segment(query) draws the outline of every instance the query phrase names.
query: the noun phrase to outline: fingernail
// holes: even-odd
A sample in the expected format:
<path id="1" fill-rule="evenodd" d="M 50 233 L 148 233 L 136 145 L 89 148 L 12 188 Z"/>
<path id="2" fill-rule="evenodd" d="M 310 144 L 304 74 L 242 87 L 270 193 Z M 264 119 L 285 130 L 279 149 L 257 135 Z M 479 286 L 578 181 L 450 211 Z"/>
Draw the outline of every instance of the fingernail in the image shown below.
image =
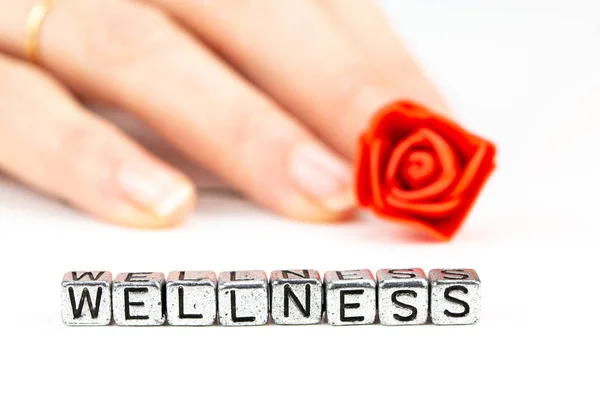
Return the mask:
<path id="1" fill-rule="evenodd" d="M 315 143 L 308 142 L 299 144 L 292 152 L 290 160 L 290 175 L 297 185 L 310 196 L 314 198 L 330 211 L 343 212 L 350 210 L 355 206 L 355 199 L 351 188 L 352 182 L 352 171 L 347 164 Z"/>
<path id="2" fill-rule="evenodd" d="M 150 162 L 143 162 L 139 164 L 123 164 L 119 170 L 118 175 L 119 183 L 129 199 L 142 208 L 160 218 L 166 218 L 172 216 L 189 203 L 194 195 L 194 189 L 192 185 L 183 178 L 176 174 L 158 167 Z"/>

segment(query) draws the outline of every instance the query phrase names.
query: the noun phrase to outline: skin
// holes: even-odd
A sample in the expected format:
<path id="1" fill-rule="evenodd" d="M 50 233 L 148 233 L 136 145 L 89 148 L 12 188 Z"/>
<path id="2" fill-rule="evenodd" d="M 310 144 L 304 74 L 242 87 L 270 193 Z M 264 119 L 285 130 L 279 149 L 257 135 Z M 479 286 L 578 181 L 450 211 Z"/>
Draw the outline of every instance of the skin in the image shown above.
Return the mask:
<path id="1" fill-rule="evenodd" d="M 184 173 L 154 155 L 125 134 L 107 113 L 91 111 L 85 104 L 92 102 L 127 112 L 160 135 L 187 160 L 207 170 L 254 201 L 282 215 L 305 221 L 336 221 L 347 217 L 354 208 L 352 165 L 359 135 L 375 111 L 392 100 L 411 99 L 444 114 L 448 112 L 444 102 L 370 0 L 343 0 L 58 0 L 45 17 L 39 36 L 39 65 L 28 63 L 23 46 L 27 17 L 36 0 L 0 0 L 0 169 L 28 185 L 105 220 L 133 227 L 158 228 L 180 223 L 194 207 L 197 194 L 193 182 Z"/>

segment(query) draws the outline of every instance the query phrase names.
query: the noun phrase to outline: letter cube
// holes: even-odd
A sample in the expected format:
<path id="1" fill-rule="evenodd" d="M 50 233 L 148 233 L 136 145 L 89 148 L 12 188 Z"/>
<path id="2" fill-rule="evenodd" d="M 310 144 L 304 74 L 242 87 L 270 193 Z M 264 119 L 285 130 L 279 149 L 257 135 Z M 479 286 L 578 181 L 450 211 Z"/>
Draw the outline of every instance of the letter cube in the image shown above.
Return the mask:
<path id="1" fill-rule="evenodd" d="M 430 286 L 430 310 L 431 320 L 433 324 L 443 325 L 462 324 L 474 324 L 479 320 L 480 312 L 480 288 L 481 282 L 475 270 L 469 269 L 434 269 L 429 272 Z"/>
<path id="2" fill-rule="evenodd" d="M 279 324 L 316 324 L 321 322 L 322 316 L 322 282 L 319 273 L 314 270 L 281 270 L 279 271 L 273 271 L 270 278 L 271 300 L 271 315 L 274 323 Z"/>
<path id="3" fill-rule="evenodd" d="M 164 273 L 148 272 L 136 272 L 134 273 L 120 273 L 116 278 L 113 284 L 113 316 L 114 320 L 117 325 L 131 326 L 153 326 L 162 325 L 165 320 L 164 304 L 163 299 L 164 294 L 165 278 Z"/>
<path id="4" fill-rule="evenodd" d="M 168 276 L 166 286 L 167 322 L 171 325 L 177 325 L 196 326 L 211 325 L 216 322 L 217 310 L 217 295 L 216 290 L 217 286 L 216 275 L 213 271 L 173 271 Z"/>
<path id="5" fill-rule="evenodd" d="M 340 271 L 327 271 L 324 278 L 326 302 L 326 318 L 328 323 L 334 325 L 371 324 L 375 322 L 376 314 L 376 283 L 371 272 L 365 269 L 360 270 Z"/>
<path id="6" fill-rule="evenodd" d="M 112 281 L 112 273 L 104 271 L 72 271 L 65 274 L 62 281 L 61 300 L 62 321 L 67 325 L 109 325 L 112 317 L 111 299 Z"/>
<path id="7" fill-rule="evenodd" d="M 377 271 L 379 320 L 382 325 L 407 325 L 424 324 L 427 322 L 429 305 L 429 282 L 425 274 L 422 269 L 415 268 L 411 269 L 386 269 Z"/>
<path id="8" fill-rule="evenodd" d="M 220 272 L 218 280 L 218 310 L 220 323 L 225 326 L 258 325 L 263 325 L 268 322 L 269 308 L 268 283 L 265 271 L 229 271 L 227 272 Z"/>

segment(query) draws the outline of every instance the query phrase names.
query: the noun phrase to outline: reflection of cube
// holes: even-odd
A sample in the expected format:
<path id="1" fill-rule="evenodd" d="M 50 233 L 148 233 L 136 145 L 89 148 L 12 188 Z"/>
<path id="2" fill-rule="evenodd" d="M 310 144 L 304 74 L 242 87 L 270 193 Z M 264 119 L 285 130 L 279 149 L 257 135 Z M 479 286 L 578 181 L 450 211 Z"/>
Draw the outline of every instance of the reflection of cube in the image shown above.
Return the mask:
<path id="1" fill-rule="evenodd" d="M 149 326 L 162 325 L 165 320 L 164 307 L 162 299 L 165 281 L 164 274 L 160 273 L 142 272 L 134 273 L 122 273 L 116 276 L 113 286 L 113 314 L 114 320 L 117 325 L 135 326 Z"/>
<path id="2" fill-rule="evenodd" d="M 269 314 L 268 299 L 268 285 L 266 273 L 263 271 L 232 271 L 219 273 L 218 284 L 218 310 L 220 323 L 225 326 L 248 325 L 262 325 L 267 323 Z"/>
<path id="3" fill-rule="evenodd" d="M 480 312 L 480 288 L 481 282 L 476 272 L 471 269 L 434 269 L 429 272 L 430 286 L 430 313 L 432 323 L 441 325 L 462 324 L 474 324 L 479 320 Z"/>
<path id="4" fill-rule="evenodd" d="M 314 270 L 284 270 L 282 271 L 273 271 L 270 278 L 271 298 L 271 315 L 275 324 L 313 324 L 320 323 L 322 318 L 322 283 L 319 273 Z"/>
<path id="5" fill-rule="evenodd" d="M 373 324 L 376 317 L 376 283 L 370 271 L 365 269 L 360 270 L 340 271 L 329 271 L 325 274 L 324 278 L 326 302 L 326 315 L 328 323 L 334 325 Z"/>
<path id="6" fill-rule="evenodd" d="M 429 298 L 429 282 L 425 274 L 422 269 L 385 269 L 377 271 L 379 317 L 381 325 L 404 325 L 425 324 L 428 316 Z"/>
<path id="7" fill-rule="evenodd" d="M 107 325 L 111 323 L 112 311 L 111 305 L 112 275 L 110 272 L 102 271 L 74 271 L 65 273 L 62 283 L 61 304 L 62 319 L 65 324 L 70 325 Z"/>
<path id="8" fill-rule="evenodd" d="M 166 287 L 166 302 L 167 320 L 170 325 L 185 325 L 192 326 L 211 325 L 216 322 L 217 298 L 216 289 L 217 285 L 215 272 L 210 271 L 173 271 L 168 276 Z"/>

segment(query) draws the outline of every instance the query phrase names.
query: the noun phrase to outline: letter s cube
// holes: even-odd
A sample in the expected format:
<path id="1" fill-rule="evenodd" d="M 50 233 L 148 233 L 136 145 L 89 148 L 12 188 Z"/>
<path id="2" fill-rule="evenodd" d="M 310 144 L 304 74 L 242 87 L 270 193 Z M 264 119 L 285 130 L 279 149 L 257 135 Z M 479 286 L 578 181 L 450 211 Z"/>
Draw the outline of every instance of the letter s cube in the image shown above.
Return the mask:
<path id="1" fill-rule="evenodd" d="M 409 325 L 424 324 L 427 322 L 429 307 L 429 282 L 425 274 L 422 269 L 414 268 L 408 269 L 385 269 L 377 271 L 378 291 L 378 299 L 379 317 L 381 325 Z"/>
<path id="2" fill-rule="evenodd" d="M 477 273 L 472 269 L 434 269 L 429 272 L 430 286 L 430 309 L 431 323 L 439 325 L 473 324 L 479 321 L 481 305 L 481 295 L 480 291 L 481 283 Z"/>

